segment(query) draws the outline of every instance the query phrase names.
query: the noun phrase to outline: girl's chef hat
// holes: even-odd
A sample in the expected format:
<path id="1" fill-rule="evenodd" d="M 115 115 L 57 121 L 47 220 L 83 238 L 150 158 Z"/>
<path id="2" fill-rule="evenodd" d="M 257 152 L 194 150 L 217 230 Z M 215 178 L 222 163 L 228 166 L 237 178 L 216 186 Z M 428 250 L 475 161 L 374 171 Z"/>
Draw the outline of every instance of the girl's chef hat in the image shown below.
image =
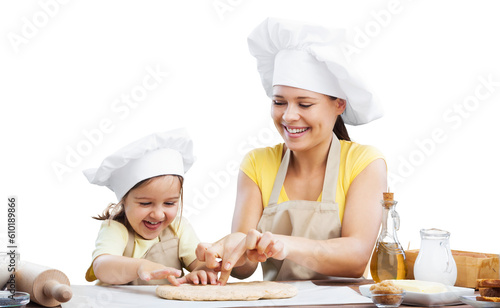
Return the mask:
<path id="1" fill-rule="evenodd" d="M 373 97 L 359 81 L 352 77 L 340 63 L 343 56 L 339 53 L 344 34 L 343 30 L 328 29 L 320 26 L 300 23 L 272 18 L 268 18 L 262 23 L 249 35 L 248 40 L 250 52 L 257 60 L 258 70 L 261 76 L 262 83 L 268 96 L 272 98 L 272 86 L 277 85 L 284 85 L 303 89 L 327 95 L 341 98 L 347 100 L 346 109 L 342 116 L 346 124 L 357 125 L 364 124 L 381 117 L 382 113 L 381 107 L 375 102 Z"/>
<path id="2" fill-rule="evenodd" d="M 95 169 L 89 169 L 82 171 L 90 183 L 107 187 L 112 190 L 120 201 L 127 192 L 134 186 L 141 181 L 152 177 L 169 174 L 184 176 L 192 165 L 195 159 L 193 155 L 193 144 L 185 129 L 177 129 L 175 130 L 152 134 L 134 142 L 126 146 L 104 159 L 99 168 Z"/>

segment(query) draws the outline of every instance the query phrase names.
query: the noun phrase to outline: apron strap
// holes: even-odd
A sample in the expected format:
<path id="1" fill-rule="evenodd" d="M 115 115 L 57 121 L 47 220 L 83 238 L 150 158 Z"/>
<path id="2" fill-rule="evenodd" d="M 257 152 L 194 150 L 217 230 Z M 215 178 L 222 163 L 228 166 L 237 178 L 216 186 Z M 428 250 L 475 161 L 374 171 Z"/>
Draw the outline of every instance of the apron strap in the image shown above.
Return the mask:
<path id="1" fill-rule="evenodd" d="M 274 183 L 272 191 L 270 197 L 268 205 L 273 204 L 277 204 L 282 187 L 285 179 L 289 163 L 290 155 L 290 151 L 288 148 L 283 158 L 281 163 L 276 177 Z"/>
<path id="2" fill-rule="evenodd" d="M 340 152 L 341 148 L 340 143 L 337 137 L 333 133 L 333 136 L 329 151 L 328 156 L 322 193 L 322 201 L 334 203 L 336 196 L 337 184 L 339 172 L 340 156 Z"/>
<path id="3" fill-rule="evenodd" d="M 340 151 L 341 147 L 338 138 L 332 133 L 332 140 L 328 154 L 325 176 L 323 183 L 322 196 L 322 201 L 331 202 L 335 202 L 337 183 L 339 171 L 340 155 Z M 269 205 L 278 203 L 279 196 L 287 173 L 290 157 L 290 150 L 287 149 L 281 163 L 277 174 L 274 183 L 269 201 Z"/>
<path id="4" fill-rule="evenodd" d="M 135 233 L 127 228 L 128 230 L 128 241 L 124 251 L 123 256 L 128 257 L 132 257 L 133 255 L 134 246 L 135 242 Z"/>

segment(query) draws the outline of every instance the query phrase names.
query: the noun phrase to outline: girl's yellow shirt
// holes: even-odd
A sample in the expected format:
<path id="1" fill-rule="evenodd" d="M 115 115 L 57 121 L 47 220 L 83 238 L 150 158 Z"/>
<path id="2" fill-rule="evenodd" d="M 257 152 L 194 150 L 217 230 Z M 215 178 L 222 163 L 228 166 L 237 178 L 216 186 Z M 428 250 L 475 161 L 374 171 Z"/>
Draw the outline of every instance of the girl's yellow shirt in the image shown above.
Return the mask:
<path id="1" fill-rule="evenodd" d="M 336 202 L 338 203 L 340 220 L 342 222 L 345 206 L 345 199 L 348 191 L 351 184 L 358 174 L 372 162 L 377 159 L 385 159 L 381 152 L 373 146 L 363 145 L 350 141 L 340 140 L 341 147 L 339 173 L 336 191 Z M 263 207 L 267 207 L 270 197 L 273 185 L 281 162 L 283 149 L 283 144 L 279 144 L 273 147 L 259 148 L 251 151 L 245 156 L 239 168 L 251 179 L 257 184 L 260 189 L 262 195 Z M 282 187 L 278 201 L 280 203 L 289 200 L 284 188 Z M 321 202 L 321 193 L 317 200 Z"/>
<path id="2" fill-rule="evenodd" d="M 93 268 L 93 260 L 102 254 L 106 254 L 122 256 L 127 245 L 129 233 L 126 227 L 119 222 L 112 220 L 106 220 L 102 222 L 95 244 L 95 249 L 92 255 L 92 263 L 86 273 L 86 280 L 90 282 L 96 280 Z M 180 219 L 177 217 L 167 228 L 171 228 L 179 239 L 179 258 L 186 267 L 196 260 L 196 256 L 195 251 L 198 244 L 199 240 L 194 230 L 188 221 L 184 218 Z M 133 258 L 140 258 L 155 244 L 159 242 L 159 237 L 148 241 L 135 233 Z"/>

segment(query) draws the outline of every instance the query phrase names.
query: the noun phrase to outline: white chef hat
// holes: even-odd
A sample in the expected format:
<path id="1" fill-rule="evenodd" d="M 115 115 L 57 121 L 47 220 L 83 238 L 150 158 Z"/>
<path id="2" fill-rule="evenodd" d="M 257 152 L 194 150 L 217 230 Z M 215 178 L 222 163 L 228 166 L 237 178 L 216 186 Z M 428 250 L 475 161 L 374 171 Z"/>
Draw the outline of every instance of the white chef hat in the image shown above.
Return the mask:
<path id="1" fill-rule="evenodd" d="M 141 181 L 152 177 L 170 174 L 183 176 L 187 172 L 194 162 L 195 158 L 193 155 L 193 144 L 186 130 L 182 128 L 165 132 L 151 134 L 126 146 L 104 159 L 99 168 L 89 169 L 83 171 L 89 182 L 96 185 L 105 186 L 114 191 L 119 202 L 133 186 Z"/>
<path id="2" fill-rule="evenodd" d="M 249 35 L 248 40 L 250 52 L 257 60 L 258 70 L 261 76 L 262 83 L 268 96 L 272 98 L 274 85 L 284 85 L 303 89 L 327 95 L 345 99 L 347 103 L 342 118 L 346 124 L 357 125 L 364 124 L 381 117 L 383 113 L 381 107 L 374 99 L 373 95 L 340 64 L 343 57 L 340 53 L 340 44 L 344 38 L 344 30 L 330 29 L 320 26 L 272 18 L 268 18 L 263 22 Z"/>

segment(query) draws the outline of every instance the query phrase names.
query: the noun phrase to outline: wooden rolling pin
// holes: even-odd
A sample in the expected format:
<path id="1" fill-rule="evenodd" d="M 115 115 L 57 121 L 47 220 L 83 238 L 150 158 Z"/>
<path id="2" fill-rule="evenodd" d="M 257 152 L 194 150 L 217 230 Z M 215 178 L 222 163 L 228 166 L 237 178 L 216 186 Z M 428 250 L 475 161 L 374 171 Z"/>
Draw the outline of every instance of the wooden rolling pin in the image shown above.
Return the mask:
<path id="1" fill-rule="evenodd" d="M 58 270 L 35 264 L 28 262 L 21 262 L 21 263 L 15 275 L 16 289 L 18 291 L 30 293 L 30 300 L 46 307 L 53 307 L 70 300 L 72 296 L 72 291 L 70 287 L 70 281 L 64 273 Z"/>

